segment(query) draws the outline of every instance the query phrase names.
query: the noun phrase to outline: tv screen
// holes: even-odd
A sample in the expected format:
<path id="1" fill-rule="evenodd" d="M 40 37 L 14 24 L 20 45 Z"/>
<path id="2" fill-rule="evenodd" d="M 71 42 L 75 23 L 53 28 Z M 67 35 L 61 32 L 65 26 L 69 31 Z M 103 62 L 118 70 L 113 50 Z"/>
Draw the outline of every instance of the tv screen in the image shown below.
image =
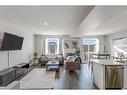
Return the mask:
<path id="1" fill-rule="evenodd" d="M 6 33 L 4 33 L 4 35 L 1 47 L 1 51 L 8 50 L 21 50 L 22 49 L 23 39 L 25 38 L 17 36 L 12 34 Z"/>

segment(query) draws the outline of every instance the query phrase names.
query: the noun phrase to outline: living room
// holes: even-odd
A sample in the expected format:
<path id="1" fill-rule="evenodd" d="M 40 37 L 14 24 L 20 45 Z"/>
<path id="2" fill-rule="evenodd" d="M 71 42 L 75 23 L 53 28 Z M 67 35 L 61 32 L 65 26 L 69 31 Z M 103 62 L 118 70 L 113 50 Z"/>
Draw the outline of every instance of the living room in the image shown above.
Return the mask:
<path id="1" fill-rule="evenodd" d="M 127 80 L 126 71 L 127 73 L 126 62 L 127 57 L 126 50 L 126 37 L 127 33 L 126 29 L 127 21 L 126 17 L 127 7 L 125 6 L 0 6 L 0 39 L 1 43 L 0 60 L 0 81 L 1 89 L 127 89 Z M 19 37 L 15 39 L 18 40 L 18 38 L 22 38 L 22 44 L 18 45 L 19 41 L 14 43 L 21 48 L 14 47 L 13 44 L 15 40 L 11 41 L 10 37 L 11 38 Z M 114 71 L 108 69 L 108 67 L 109 66 L 119 72 L 114 75 Z M 109 70 L 112 75 L 111 78 L 105 77 L 109 74 L 108 70 Z M 123 68 L 119 70 L 115 68 L 121 68 Z M 46 77 L 39 78 L 44 75 Z M 8 76 L 4 76 L 8 74 Z M 11 79 L 13 80 L 6 80 Z"/>

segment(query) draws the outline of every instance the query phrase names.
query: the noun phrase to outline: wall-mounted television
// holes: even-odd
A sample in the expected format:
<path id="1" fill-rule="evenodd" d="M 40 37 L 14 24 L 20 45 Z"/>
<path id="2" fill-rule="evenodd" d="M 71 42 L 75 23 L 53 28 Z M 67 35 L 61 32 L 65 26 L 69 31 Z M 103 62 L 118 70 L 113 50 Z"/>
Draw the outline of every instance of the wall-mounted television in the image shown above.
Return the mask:
<path id="1" fill-rule="evenodd" d="M 24 38 L 19 36 L 8 33 L 4 32 L 3 38 L 2 41 L 0 50 L 3 51 L 16 50 L 21 50 L 22 48 L 23 40 Z"/>

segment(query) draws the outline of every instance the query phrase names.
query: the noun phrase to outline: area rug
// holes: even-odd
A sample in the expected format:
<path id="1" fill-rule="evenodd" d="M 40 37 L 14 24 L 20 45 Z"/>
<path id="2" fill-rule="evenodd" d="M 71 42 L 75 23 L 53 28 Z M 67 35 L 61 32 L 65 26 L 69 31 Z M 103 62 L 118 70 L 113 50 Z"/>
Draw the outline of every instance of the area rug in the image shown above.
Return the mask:
<path id="1" fill-rule="evenodd" d="M 57 72 L 53 71 L 47 71 L 47 73 L 45 68 L 36 68 L 34 69 L 29 73 L 22 79 L 20 81 L 20 89 L 53 89 L 53 85 L 55 77 L 55 73 Z"/>

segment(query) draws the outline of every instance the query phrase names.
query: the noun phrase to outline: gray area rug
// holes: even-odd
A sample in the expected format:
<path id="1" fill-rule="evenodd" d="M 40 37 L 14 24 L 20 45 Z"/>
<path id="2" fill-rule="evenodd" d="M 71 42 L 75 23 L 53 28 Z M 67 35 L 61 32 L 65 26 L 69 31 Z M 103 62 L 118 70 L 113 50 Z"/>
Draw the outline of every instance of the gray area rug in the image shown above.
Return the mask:
<path id="1" fill-rule="evenodd" d="M 45 68 L 36 68 L 34 69 L 30 72 L 23 78 L 19 81 L 20 83 L 20 89 L 53 89 L 53 85 L 55 77 L 55 73 L 57 72 L 53 71 L 47 71 L 47 73 Z"/>

